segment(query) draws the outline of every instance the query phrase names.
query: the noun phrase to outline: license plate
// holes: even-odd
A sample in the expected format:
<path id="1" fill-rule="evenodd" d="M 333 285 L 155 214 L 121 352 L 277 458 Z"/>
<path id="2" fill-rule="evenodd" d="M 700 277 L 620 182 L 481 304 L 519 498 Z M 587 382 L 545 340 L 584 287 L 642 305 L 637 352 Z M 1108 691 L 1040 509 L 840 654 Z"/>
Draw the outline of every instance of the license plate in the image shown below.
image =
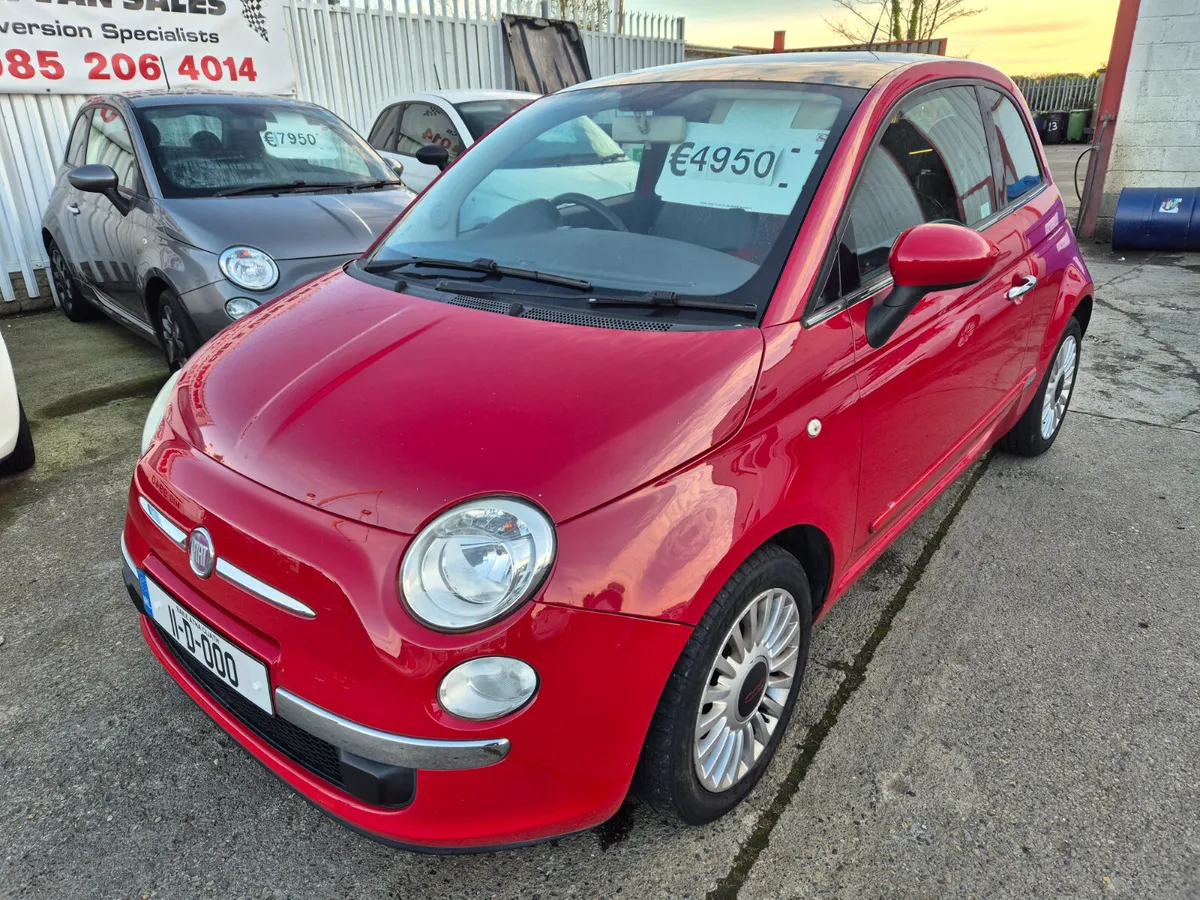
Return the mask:
<path id="1" fill-rule="evenodd" d="M 154 620 L 172 637 L 179 646 L 223 683 L 269 714 L 273 714 L 267 668 L 263 663 L 251 656 L 227 638 L 217 633 L 183 607 L 143 573 L 139 573 L 143 598 Z"/>

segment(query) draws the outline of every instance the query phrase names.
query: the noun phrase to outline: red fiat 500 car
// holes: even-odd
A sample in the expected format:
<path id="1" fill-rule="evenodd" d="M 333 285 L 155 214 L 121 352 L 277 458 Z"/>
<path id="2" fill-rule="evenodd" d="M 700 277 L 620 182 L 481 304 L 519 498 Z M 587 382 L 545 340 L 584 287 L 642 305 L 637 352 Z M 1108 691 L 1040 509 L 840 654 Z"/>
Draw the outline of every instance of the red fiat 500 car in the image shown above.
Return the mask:
<path id="1" fill-rule="evenodd" d="M 654 807 L 686 823 L 705 823 L 732 809 L 761 777 L 783 735 L 804 674 L 813 624 L 938 493 L 991 445 L 1033 457 L 1054 443 L 1071 396 L 1093 288 L 1018 92 L 1004 75 L 981 64 L 908 55 L 769 55 L 661 68 L 587 83 L 534 102 L 458 158 L 365 256 L 252 313 L 217 336 L 163 389 L 147 421 L 122 542 L 128 583 L 150 649 L 195 702 L 292 788 L 352 828 L 399 845 L 435 849 L 500 847 L 591 827 L 615 813 L 633 785 Z M 594 174 L 606 165 L 637 172 L 628 185 Z M 520 171 L 556 169 L 552 188 Z"/>

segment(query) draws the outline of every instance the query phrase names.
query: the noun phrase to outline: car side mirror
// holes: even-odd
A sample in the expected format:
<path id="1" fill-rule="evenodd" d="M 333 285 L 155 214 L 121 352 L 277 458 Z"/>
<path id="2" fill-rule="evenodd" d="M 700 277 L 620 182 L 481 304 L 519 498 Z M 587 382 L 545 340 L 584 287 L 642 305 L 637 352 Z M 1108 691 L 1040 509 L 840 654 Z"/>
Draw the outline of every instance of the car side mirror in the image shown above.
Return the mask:
<path id="1" fill-rule="evenodd" d="M 423 164 L 437 167 L 440 170 L 444 170 L 449 164 L 449 154 L 447 149 L 443 146 L 439 144 L 431 144 L 420 147 L 415 154 L 417 161 Z"/>
<path id="2" fill-rule="evenodd" d="M 999 253 L 998 248 L 978 232 L 959 225 L 944 223 L 927 223 L 910 228 L 899 236 L 890 252 L 889 266 L 895 286 L 884 301 L 868 310 L 866 322 L 866 338 L 871 347 L 880 348 L 891 337 L 906 317 L 927 293 L 964 287 L 978 282 L 988 275 Z"/>
<path id="3" fill-rule="evenodd" d="M 118 177 L 112 166 L 97 164 L 90 164 L 74 168 L 68 175 L 70 184 L 81 192 L 104 194 L 123 215 L 129 211 L 129 201 L 118 192 Z"/>
<path id="4" fill-rule="evenodd" d="M 391 168 L 398 178 L 403 176 L 404 166 L 400 160 L 388 159 Z"/>

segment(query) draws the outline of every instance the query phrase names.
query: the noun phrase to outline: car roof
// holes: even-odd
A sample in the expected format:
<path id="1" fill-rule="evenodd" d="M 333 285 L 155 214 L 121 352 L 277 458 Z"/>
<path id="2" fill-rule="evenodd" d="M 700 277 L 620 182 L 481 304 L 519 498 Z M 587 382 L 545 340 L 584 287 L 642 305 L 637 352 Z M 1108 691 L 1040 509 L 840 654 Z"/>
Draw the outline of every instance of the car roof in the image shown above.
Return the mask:
<path id="1" fill-rule="evenodd" d="M 948 58 L 921 54 L 879 53 L 871 51 L 837 52 L 768 53 L 700 60 L 642 70 L 581 83 L 566 90 L 574 90 L 610 85 L 680 81 L 737 81 L 803 83 L 814 83 L 856 88 L 870 88 L 882 78 L 903 67 L 934 62 L 945 63 Z M 989 67 L 976 63 L 982 73 L 995 71 Z"/>
<path id="2" fill-rule="evenodd" d="M 169 90 L 157 89 L 96 96 L 89 98 L 89 102 L 123 102 L 131 107 L 142 108 L 204 102 L 226 104 L 255 103 L 275 103 L 294 106 L 313 107 L 317 105 L 283 96 L 238 92 L 222 92 L 202 89 L 186 88 L 178 88 Z"/>
<path id="3" fill-rule="evenodd" d="M 495 89 L 447 89 L 397 95 L 389 101 L 389 106 L 397 103 L 416 100 L 440 99 L 452 104 L 474 101 L 506 99 L 513 99 L 531 101 L 542 95 L 523 91 Z"/>

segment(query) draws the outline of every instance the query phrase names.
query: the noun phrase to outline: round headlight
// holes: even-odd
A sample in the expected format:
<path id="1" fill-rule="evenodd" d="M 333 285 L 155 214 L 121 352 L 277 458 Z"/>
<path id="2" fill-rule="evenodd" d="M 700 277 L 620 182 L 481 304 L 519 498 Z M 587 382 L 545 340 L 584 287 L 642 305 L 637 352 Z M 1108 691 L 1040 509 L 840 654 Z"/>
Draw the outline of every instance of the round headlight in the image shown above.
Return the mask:
<path id="1" fill-rule="evenodd" d="M 555 535 L 551 521 L 541 510 L 526 501 L 505 497 L 488 497 L 464 503 L 440 515 L 416 536 L 405 553 L 400 573 L 400 587 L 403 598 L 413 615 L 429 627 L 442 631 L 461 631 L 477 628 L 502 616 L 537 592 L 549 571 L 555 555 Z"/>
<path id="2" fill-rule="evenodd" d="M 536 673 L 530 665 L 520 660 L 508 657 L 495 656 L 472 659 L 454 668 L 443 678 L 438 691 L 439 703 L 446 711 L 458 717 L 473 720 L 485 720 L 497 718 L 515 711 L 530 701 L 537 689 L 538 681 Z"/>
<path id="3" fill-rule="evenodd" d="M 279 270 L 273 259 L 262 251 L 252 247 L 239 246 L 226 249 L 219 257 L 220 269 L 227 278 L 237 286 L 247 290 L 266 290 L 275 285 L 279 277 Z"/>
<path id="4" fill-rule="evenodd" d="M 241 297 L 230 299 L 225 305 L 225 309 L 230 318 L 235 321 L 245 316 L 254 310 L 259 306 L 258 302 L 249 298 Z"/>
<path id="5" fill-rule="evenodd" d="M 174 395 L 174 390 L 181 375 L 181 371 L 175 371 L 167 380 L 156 396 L 149 410 L 142 434 L 141 445 L 141 455 L 145 454 L 153 441 L 154 437 L 163 418 L 168 404 Z"/>

